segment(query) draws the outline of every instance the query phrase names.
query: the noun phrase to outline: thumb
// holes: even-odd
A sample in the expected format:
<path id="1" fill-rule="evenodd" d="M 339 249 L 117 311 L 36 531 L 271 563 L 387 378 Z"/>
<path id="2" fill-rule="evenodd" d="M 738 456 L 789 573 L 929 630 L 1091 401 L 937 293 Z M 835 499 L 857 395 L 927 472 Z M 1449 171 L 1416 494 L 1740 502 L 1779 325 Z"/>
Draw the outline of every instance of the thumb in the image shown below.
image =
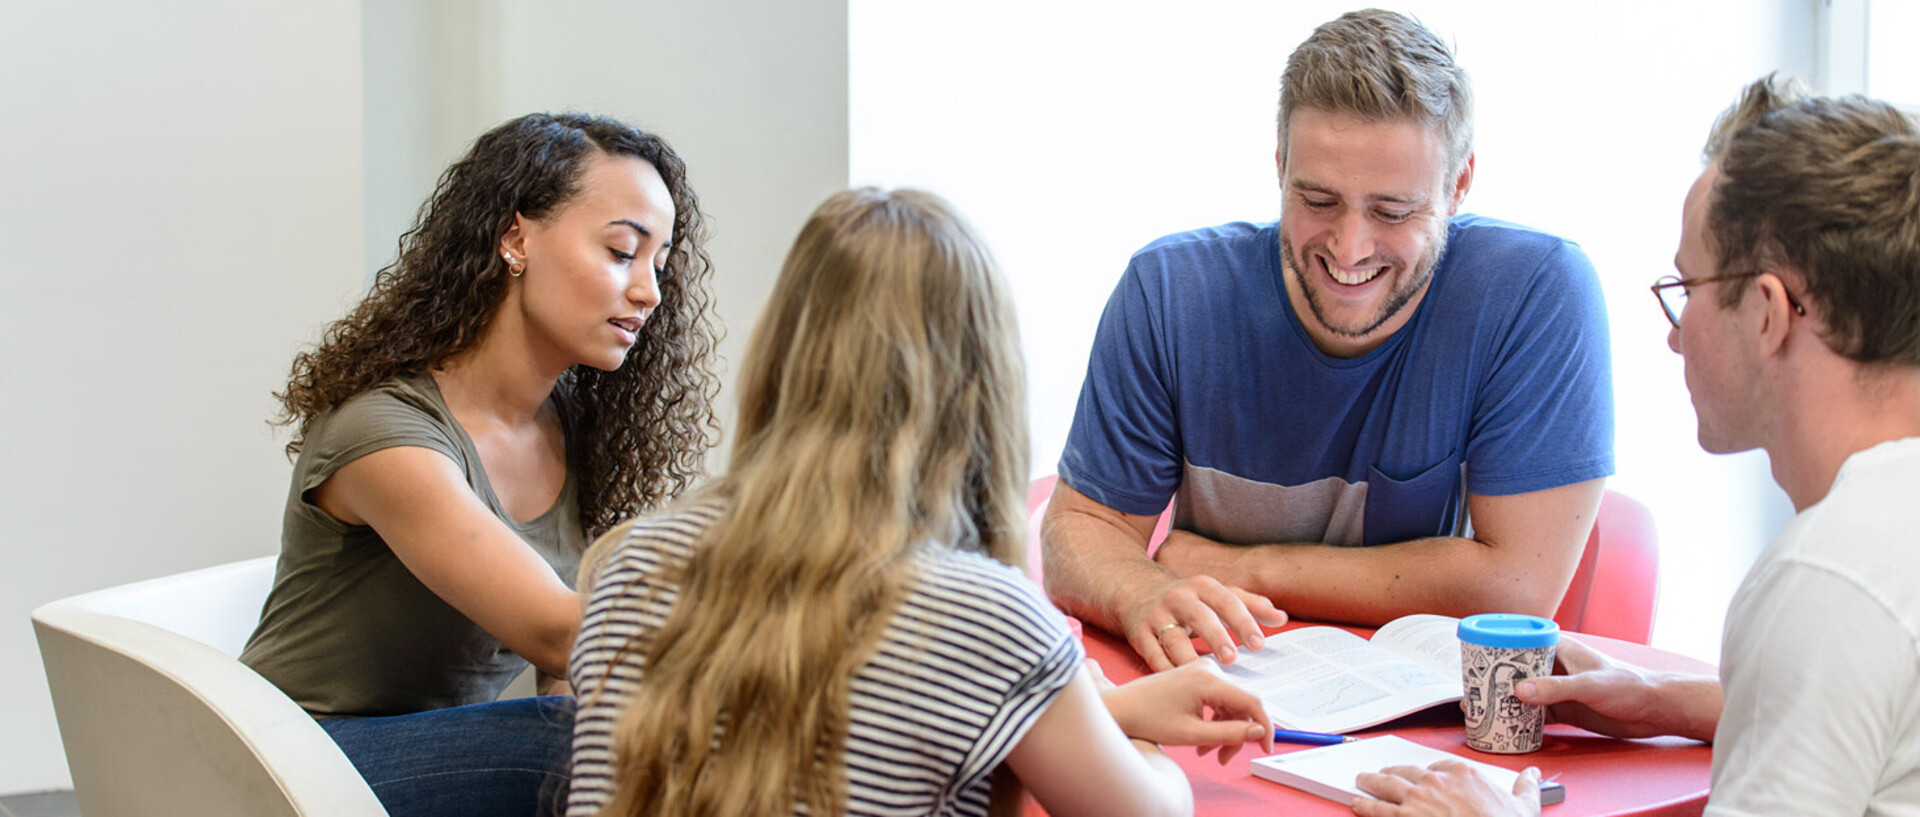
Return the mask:
<path id="1" fill-rule="evenodd" d="M 1537 767 L 1528 767 L 1517 777 L 1513 790 L 1513 794 L 1528 803 L 1538 803 L 1539 797 L 1540 772 Z"/>
<path id="2" fill-rule="evenodd" d="M 1105 681 L 1109 680 L 1105 674 L 1101 665 L 1095 658 L 1089 657 L 1084 660 L 1084 665 L 1094 679 L 1101 681 Z"/>
<path id="3" fill-rule="evenodd" d="M 1586 685 L 1584 679 L 1579 676 L 1552 676 L 1527 679 L 1516 684 L 1514 690 L 1515 695 L 1525 704 L 1546 706 L 1578 698 L 1581 688 Z"/>

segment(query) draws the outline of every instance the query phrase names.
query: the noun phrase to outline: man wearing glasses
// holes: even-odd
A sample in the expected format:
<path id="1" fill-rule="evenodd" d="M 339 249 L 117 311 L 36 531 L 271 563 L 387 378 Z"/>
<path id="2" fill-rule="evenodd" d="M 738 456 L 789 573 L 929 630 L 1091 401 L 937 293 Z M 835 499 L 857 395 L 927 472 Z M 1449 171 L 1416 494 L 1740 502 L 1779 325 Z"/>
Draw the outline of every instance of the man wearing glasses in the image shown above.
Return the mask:
<path id="1" fill-rule="evenodd" d="M 1196 658 L 1189 634 L 1201 636 L 1224 662 L 1232 660 L 1232 635 L 1257 648 L 1261 624 L 1281 623 L 1281 610 L 1306 618 L 1377 624 L 1408 613 L 1554 612 L 1577 564 L 1613 461 L 1612 399 L 1604 307 L 1593 267 L 1575 244 L 1530 229 L 1458 212 L 1472 181 L 1471 92 L 1465 75 L 1435 34 L 1402 15 L 1377 10 L 1351 13 L 1320 27 L 1291 55 L 1282 78 L 1277 163 L 1284 202 L 1278 224 L 1232 224 L 1162 238 L 1135 255 L 1103 315 L 1043 534 L 1048 590 L 1067 611 L 1126 639 L 1155 670 Z M 1176 495 L 1173 533 L 1150 558 L 1146 550 L 1155 519 Z"/>
<path id="2" fill-rule="evenodd" d="M 1762 448 L 1798 514 L 1754 563 L 1729 607 L 1720 679 L 1653 673 L 1616 663 L 1566 638 L 1559 651 L 1567 676 L 1521 682 L 1516 693 L 1527 702 L 1550 705 L 1555 718 L 1623 738 L 1678 734 L 1715 743 L 1708 814 L 1795 815 L 1920 814 L 1920 125 L 1891 106 L 1862 98 L 1802 98 L 1794 86 L 1768 78 L 1749 87 L 1740 103 L 1718 122 L 1706 150 L 1710 164 L 1686 197 L 1676 276 L 1654 285 L 1672 326 L 1668 343 L 1682 355 L 1703 449 L 1719 454 Z M 1510 796 L 1458 767 L 1424 770 L 1401 767 L 1360 781 L 1382 801 L 1356 804 L 1359 815 L 1539 814 L 1529 778 Z"/>

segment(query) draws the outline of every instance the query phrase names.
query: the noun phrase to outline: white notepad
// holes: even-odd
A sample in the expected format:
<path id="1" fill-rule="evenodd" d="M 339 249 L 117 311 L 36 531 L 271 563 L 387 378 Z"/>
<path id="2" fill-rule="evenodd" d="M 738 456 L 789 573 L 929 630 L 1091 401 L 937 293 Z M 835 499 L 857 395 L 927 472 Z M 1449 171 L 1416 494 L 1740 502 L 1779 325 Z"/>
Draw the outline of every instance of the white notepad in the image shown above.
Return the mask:
<path id="1" fill-rule="evenodd" d="M 1255 776 L 1295 788 L 1339 803 L 1350 803 L 1355 797 L 1367 797 L 1354 782 L 1359 774 L 1399 765 L 1426 767 L 1443 760 L 1462 761 L 1482 772 L 1502 791 L 1510 791 L 1518 777 L 1517 772 L 1416 743 L 1392 734 L 1357 741 L 1253 759 L 1249 767 Z M 1557 782 L 1543 781 L 1541 785 L 1541 805 L 1563 802 L 1566 788 Z"/>

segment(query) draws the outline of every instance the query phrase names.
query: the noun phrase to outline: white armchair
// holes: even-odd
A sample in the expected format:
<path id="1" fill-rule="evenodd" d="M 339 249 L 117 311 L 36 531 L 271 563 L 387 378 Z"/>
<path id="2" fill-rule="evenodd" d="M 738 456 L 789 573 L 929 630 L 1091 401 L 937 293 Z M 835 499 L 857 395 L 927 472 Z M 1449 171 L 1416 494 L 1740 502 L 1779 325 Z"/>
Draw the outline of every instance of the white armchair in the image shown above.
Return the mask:
<path id="1" fill-rule="evenodd" d="M 263 557 L 94 592 L 50 603 L 35 610 L 32 616 L 81 812 L 89 817 L 134 815 L 325 815 L 331 817 L 386 816 L 385 810 L 336 744 L 298 705 L 236 658 L 256 623 L 273 577 L 275 557 Z"/>

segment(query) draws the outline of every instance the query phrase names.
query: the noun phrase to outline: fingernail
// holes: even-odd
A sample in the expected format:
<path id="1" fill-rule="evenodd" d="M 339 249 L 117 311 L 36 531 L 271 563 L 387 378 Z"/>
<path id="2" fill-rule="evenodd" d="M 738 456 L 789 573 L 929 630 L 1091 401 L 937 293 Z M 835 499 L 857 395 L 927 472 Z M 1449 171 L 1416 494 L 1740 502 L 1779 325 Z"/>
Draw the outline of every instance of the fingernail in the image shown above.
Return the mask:
<path id="1" fill-rule="evenodd" d="M 1535 683 L 1530 679 L 1519 682 L 1515 688 L 1516 693 L 1522 696 L 1531 697 L 1535 692 Z"/>
<path id="2" fill-rule="evenodd" d="M 1259 739 L 1266 730 L 1258 724 L 1250 724 L 1246 730 L 1245 734 L 1248 739 Z"/>
<path id="3" fill-rule="evenodd" d="M 1264 636 L 1256 632 L 1248 641 L 1248 646 L 1252 649 L 1256 651 L 1260 650 L 1264 648 Z"/>

